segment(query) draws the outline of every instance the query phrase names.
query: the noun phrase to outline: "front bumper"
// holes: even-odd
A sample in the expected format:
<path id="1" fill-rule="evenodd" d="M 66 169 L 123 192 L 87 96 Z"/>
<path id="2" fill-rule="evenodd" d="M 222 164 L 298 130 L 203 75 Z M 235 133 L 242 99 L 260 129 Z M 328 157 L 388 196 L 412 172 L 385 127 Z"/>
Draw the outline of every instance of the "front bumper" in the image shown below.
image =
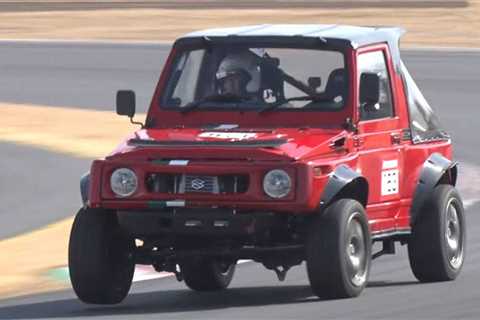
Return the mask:
<path id="1" fill-rule="evenodd" d="M 265 211 L 302 213 L 317 210 L 322 190 L 328 180 L 328 176 L 314 177 L 312 167 L 304 163 L 278 162 L 239 162 L 225 161 L 212 163 L 206 162 L 198 162 L 183 166 L 159 165 L 152 162 L 97 160 L 92 164 L 91 173 L 91 185 L 89 199 L 91 208 L 100 207 L 117 210 L 136 210 L 157 209 L 165 207 L 169 207 L 169 203 L 181 203 L 180 207 L 193 208 L 226 208 L 244 210 L 260 210 Z M 181 194 L 169 193 L 150 193 L 144 184 L 140 183 L 137 192 L 130 198 L 117 198 L 112 192 L 109 185 L 109 176 L 117 167 L 127 167 L 133 169 L 136 173 L 139 181 L 145 181 L 145 177 L 152 173 L 168 173 L 201 175 L 248 174 L 250 183 L 246 192 L 237 194 L 210 194 L 188 193 Z M 262 185 L 263 178 L 266 173 L 274 169 L 283 169 L 291 175 L 292 181 L 292 191 L 288 196 L 282 199 L 272 199 L 264 193 Z"/>
<path id="2" fill-rule="evenodd" d="M 230 238 L 259 237 L 276 232 L 281 232 L 286 226 L 285 218 L 272 213 L 256 212 L 248 212 L 238 213 L 234 210 L 230 209 L 164 209 L 166 210 L 117 211 L 118 221 L 123 230 L 136 237 L 167 236 L 174 236 L 172 237 L 185 236 L 226 237 Z"/>

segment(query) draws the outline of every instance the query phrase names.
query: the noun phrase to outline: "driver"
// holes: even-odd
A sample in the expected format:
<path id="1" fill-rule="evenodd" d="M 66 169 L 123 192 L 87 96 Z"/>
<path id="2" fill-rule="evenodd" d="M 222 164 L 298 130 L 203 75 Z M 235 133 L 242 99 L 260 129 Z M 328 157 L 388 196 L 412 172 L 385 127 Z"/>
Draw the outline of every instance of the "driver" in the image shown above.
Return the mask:
<path id="1" fill-rule="evenodd" d="M 245 51 L 244 52 L 228 54 L 221 62 L 216 73 L 216 77 L 218 93 L 224 95 L 232 95 L 250 99 L 258 98 L 258 93 L 260 86 L 260 69 L 252 53 Z"/>

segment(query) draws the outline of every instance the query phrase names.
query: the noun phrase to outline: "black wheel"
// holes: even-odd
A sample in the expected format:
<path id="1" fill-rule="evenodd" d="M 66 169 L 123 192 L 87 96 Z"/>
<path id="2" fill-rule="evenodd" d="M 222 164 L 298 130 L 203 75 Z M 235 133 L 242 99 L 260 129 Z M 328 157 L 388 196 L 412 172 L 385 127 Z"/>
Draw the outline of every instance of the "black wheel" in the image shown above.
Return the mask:
<path id="1" fill-rule="evenodd" d="M 331 204 L 324 213 L 314 218 L 308 233 L 306 245 L 306 258 L 307 272 L 312 290 L 319 297 L 325 299 L 348 298 L 358 296 L 366 286 L 368 279 L 371 261 L 371 237 L 367 218 L 363 206 L 357 201 L 350 199 L 340 199 Z"/>
<path id="2" fill-rule="evenodd" d="M 433 191 L 423 208 L 412 230 L 412 235 L 408 244 L 409 259 L 411 268 L 416 278 L 422 282 L 430 282 L 454 280 L 460 272 L 465 258 L 466 231 L 464 211 L 462 201 L 456 189 L 450 185 L 438 185 Z"/>
<path id="3" fill-rule="evenodd" d="M 116 215 L 112 212 L 100 209 L 81 209 L 76 216 L 71 230 L 69 246 L 69 267 L 71 283 L 76 294 L 82 302 L 94 304 L 115 304 L 121 302 L 127 295 L 131 285 L 135 266 L 133 257 L 134 247 L 134 240 L 127 237 L 120 232 L 117 223 Z"/>
<path id="4" fill-rule="evenodd" d="M 196 258 L 183 261 L 180 265 L 181 271 L 186 284 L 191 289 L 197 291 L 214 291 L 226 289 L 232 280 L 237 263 L 225 262 L 216 259 L 206 258 Z"/>

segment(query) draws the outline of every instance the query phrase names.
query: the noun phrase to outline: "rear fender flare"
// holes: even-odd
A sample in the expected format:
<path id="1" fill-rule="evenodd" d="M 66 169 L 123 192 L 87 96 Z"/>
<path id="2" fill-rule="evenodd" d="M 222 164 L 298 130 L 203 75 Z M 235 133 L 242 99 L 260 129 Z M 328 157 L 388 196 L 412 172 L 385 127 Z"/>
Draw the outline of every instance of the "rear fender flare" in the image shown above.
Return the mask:
<path id="1" fill-rule="evenodd" d="M 358 200 L 365 208 L 368 202 L 368 183 L 366 179 L 348 166 L 343 164 L 339 166 L 334 170 L 329 179 L 321 197 L 320 205 L 320 209 L 324 209 L 334 201 L 339 198 L 350 198 Z"/>
<path id="2" fill-rule="evenodd" d="M 419 179 L 416 186 L 413 198 L 410 212 L 411 216 L 410 223 L 412 228 L 421 213 L 421 209 L 436 186 L 441 183 L 447 184 L 456 185 L 457 175 L 458 170 L 456 162 L 453 162 L 442 155 L 438 153 L 433 153 L 424 163 L 419 176 Z"/>

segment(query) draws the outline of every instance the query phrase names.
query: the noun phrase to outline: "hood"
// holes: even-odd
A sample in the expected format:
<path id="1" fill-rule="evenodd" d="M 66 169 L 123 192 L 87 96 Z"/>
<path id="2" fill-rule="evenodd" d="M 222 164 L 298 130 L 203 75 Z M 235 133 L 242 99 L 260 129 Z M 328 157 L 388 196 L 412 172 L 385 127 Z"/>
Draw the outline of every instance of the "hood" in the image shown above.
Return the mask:
<path id="1" fill-rule="evenodd" d="M 138 157 L 143 158 L 179 158 L 188 159 L 197 158 L 210 159 L 267 160 L 300 160 L 331 153 L 335 150 L 330 147 L 332 143 L 346 137 L 348 133 L 342 129 L 308 128 L 277 128 L 273 129 L 261 128 L 243 128 L 223 126 L 219 126 L 211 129 L 191 128 L 144 129 L 138 131 L 118 147 L 108 158 Z"/>

